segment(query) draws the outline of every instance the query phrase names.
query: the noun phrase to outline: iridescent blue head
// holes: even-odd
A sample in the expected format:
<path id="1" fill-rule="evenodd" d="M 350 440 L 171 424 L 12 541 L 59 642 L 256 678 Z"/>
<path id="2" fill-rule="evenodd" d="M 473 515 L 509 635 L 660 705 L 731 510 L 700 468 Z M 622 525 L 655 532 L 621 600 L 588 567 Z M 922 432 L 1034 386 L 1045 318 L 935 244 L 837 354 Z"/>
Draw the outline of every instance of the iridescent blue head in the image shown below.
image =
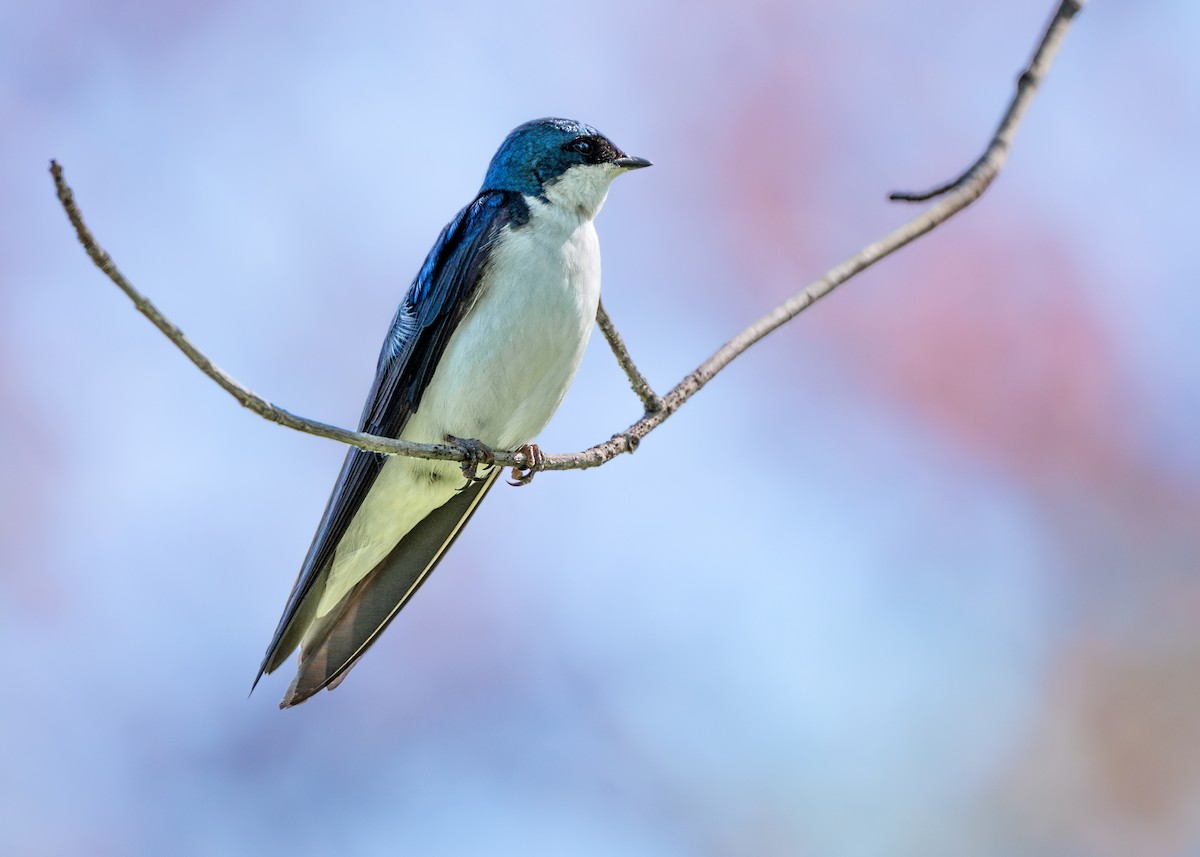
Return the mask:
<path id="1" fill-rule="evenodd" d="M 596 129 L 577 121 L 558 118 L 543 118 L 520 125 L 508 135 L 494 156 L 485 177 L 482 190 L 501 190 L 514 191 L 544 199 L 548 189 L 560 183 L 569 173 L 589 186 L 601 180 L 604 186 L 622 172 L 652 165 L 648 160 L 627 155 Z"/>

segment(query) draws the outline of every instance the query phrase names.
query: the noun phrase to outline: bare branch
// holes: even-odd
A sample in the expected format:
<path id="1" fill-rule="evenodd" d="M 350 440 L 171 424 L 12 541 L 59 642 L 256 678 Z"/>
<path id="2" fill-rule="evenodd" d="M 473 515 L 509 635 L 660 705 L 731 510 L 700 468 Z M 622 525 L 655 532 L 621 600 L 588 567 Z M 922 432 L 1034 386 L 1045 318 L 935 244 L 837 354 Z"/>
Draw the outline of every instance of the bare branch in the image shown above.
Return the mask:
<path id="1" fill-rule="evenodd" d="M 634 392 L 642 401 L 645 413 L 650 414 L 663 410 L 664 404 L 662 398 L 656 394 L 635 364 L 624 343 L 623 339 L 615 328 L 605 309 L 602 301 L 598 304 L 596 321 L 619 364 L 625 372 Z"/>
<path id="2" fill-rule="evenodd" d="M 892 200 L 917 202 L 942 197 L 935 205 L 835 267 L 733 337 L 664 396 L 657 396 L 641 374 L 601 305 L 596 320 L 647 412 L 642 418 L 607 441 L 575 454 L 546 455 L 537 470 L 569 470 L 596 467 L 623 453 L 634 451 L 643 439 L 748 348 L 795 317 L 855 275 L 940 225 L 980 197 L 1003 167 L 1017 129 L 1070 24 L 1083 7 L 1083 0 L 1061 0 L 1037 47 L 1033 58 L 1019 78 L 1016 93 L 1001 123 L 980 158 L 958 178 L 924 193 L 892 193 Z M 347 430 L 299 417 L 257 396 L 210 361 L 128 281 L 90 233 L 56 162 L 50 165 L 60 201 L 86 251 L 103 273 L 128 295 L 138 309 L 203 372 L 250 410 L 280 425 L 375 452 L 431 459 L 462 461 L 468 456 L 462 447 L 444 444 L 420 444 Z M 524 453 L 495 451 L 496 464 L 529 469 L 530 461 Z"/>
<path id="3" fill-rule="evenodd" d="M 1062 0 L 1051 20 L 1028 66 L 1018 78 L 1017 93 L 983 154 L 957 178 L 924 192 L 893 192 L 888 196 L 892 201 L 915 202 L 927 201 L 961 188 L 979 186 L 976 197 L 984 191 L 1005 163 L 1013 138 L 1036 89 L 1049 67 L 1072 20 L 1082 10 L 1083 0 Z"/>
<path id="4" fill-rule="evenodd" d="M 1032 60 L 1019 79 L 1016 93 L 996 133 L 978 162 L 961 177 L 931 192 L 932 196 L 944 195 L 940 202 L 830 270 L 823 276 L 762 317 L 729 341 L 665 395 L 663 410 L 645 416 L 609 440 L 576 454 L 545 456 L 544 469 L 583 469 L 598 466 L 625 452 L 634 452 L 642 439 L 670 416 L 734 359 L 764 337 L 792 319 L 852 277 L 944 222 L 979 198 L 991 183 L 1006 160 L 1011 142 L 1037 87 L 1050 65 L 1073 18 L 1082 8 L 1083 0 L 1062 0 L 1043 34 Z"/>
<path id="5" fill-rule="evenodd" d="M 96 266 L 131 299 L 137 309 L 144 315 L 204 373 L 244 406 L 264 418 L 289 428 L 355 446 L 368 451 L 430 459 L 466 460 L 467 455 L 462 448 L 444 444 L 421 444 L 351 431 L 295 415 L 272 404 L 249 390 L 211 361 L 124 276 L 110 256 L 99 244 L 85 224 L 70 187 L 66 184 L 61 166 L 55 161 L 51 161 L 51 170 L 60 202 L 74 227 L 79 240 Z M 524 458 L 497 452 L 497 463 L 524 465 Z"/>

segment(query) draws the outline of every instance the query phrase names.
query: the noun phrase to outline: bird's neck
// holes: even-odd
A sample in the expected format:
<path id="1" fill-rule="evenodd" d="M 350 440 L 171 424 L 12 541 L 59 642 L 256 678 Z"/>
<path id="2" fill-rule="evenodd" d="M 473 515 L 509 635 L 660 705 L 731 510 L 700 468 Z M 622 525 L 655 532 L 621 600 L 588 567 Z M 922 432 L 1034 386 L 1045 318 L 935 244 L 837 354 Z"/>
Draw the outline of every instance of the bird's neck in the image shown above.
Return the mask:
<path id="1" fill-rule="evenodd" d="M 606 165 L 595 165 L 570 169 L 555 181 L 545 184 L 542 196 L 550 206 L 560 210 L 565 215 L 574 216 L 581 221 L 594 219 L 605 202 L 611 182 L 617 173 Z"/>

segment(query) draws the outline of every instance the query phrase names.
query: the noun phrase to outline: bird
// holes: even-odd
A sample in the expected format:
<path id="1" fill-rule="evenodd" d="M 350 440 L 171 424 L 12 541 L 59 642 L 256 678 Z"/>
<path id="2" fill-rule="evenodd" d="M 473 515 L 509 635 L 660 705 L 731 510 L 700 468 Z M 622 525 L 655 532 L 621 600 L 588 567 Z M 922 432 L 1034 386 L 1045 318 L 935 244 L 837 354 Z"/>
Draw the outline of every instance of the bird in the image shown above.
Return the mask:
<path id="1" fill-rule="evenodd" d="M 492 450 L 521 450 L 534 466 L 512 475 L 517 485 L 529 482 L 543 456 L 532 442 L 549 422 L 574 378 L 594 324 L 600 296 L 600 249 L 594 221 L 616 176 L 652 165 L 648 159 L 627 155 L 596 129 L 573 119 L 545 118 L 523 123 L 508 134 L 492 158 L 478 194 L 442 230 L 399 305 L 383 343 L 375 376 L 359 424 L 362 432 L 419 442 L 459 444 L 468 457 L 463 463 L 391 456 L 350 448 L 254 682 L 275 671 L 299 648 L 297 670 L 279 708 L 300 704 L 324 688 L 334 689 L 428 578 L 498 479 Z"/>

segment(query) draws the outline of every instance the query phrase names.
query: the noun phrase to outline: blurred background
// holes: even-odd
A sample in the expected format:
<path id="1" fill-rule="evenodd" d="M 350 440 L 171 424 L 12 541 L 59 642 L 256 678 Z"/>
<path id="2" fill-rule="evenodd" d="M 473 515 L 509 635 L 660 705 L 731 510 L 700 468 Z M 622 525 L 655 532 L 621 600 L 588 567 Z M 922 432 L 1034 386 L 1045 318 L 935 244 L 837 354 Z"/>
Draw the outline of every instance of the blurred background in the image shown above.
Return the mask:
<path id="1" fill-rule="evenodd" d="M 543 475 L 528 489 L 497 488 L 436 575 L 338 691 L 280 713 L 290 666 L 246 695 L 345 452 L 337 444 L 284 430 L 247 413 L 184 360 L 87 261 L 55 200 L 46 165 L 59 158 L 92 228 L 126 273 L 224 369 L 285 408 L 348 427 L 356 421 L 392 311 L 442 225 L 474 195 L 492 152 L 512 126 L 539 115 L 580 117 L 656 167 L 618 180 L 600 220 L 607 306 L 653 384 L 664 391 L 746 323 L 917 210 L 885 202 L 888 190 L 925 188 L 955 174 L 982 150 L 1051 11 L 1051 0 L 998 3 L 753 0 L 738 4 L 274 4 L 51 1 L 0 6 L 0 854 L 18 855 L 416 854 L 421 855 L 1186 855 L 1200 850 L 1200 270 L 1196 254 L 1200 4 L 1090 3 L 1071 31 L 997 184 L 974 209 L 864 275 L 738 360 L 637 451 L 595 472 Z M 599 335 L 542 448 L 574 452 L 625 428 L 640 410 Z"/>

